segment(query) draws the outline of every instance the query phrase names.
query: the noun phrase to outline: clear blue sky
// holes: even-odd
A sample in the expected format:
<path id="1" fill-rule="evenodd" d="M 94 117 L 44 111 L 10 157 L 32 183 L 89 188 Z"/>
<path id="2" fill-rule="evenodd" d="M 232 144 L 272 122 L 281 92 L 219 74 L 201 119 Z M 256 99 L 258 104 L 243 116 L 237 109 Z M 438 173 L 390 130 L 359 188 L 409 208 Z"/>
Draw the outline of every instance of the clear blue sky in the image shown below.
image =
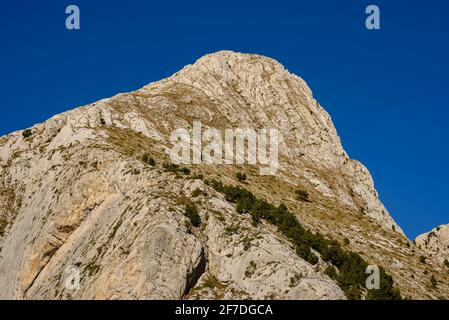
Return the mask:
<path id="1" fill-rule="evenodd" d="M 359 0 L 271 1 L 136 1 L 74 0 L 70 1 L 2 0 L 0 6 L 0 82 L 1 102 L 0 135 L 32 125 L 62 111 L 122 92 L 133 90 L 153 81 L 166 77 L 205 54 L 224 49 L 262 54 L 276 59 L 308 82 L 315 96 L 331 115 L 349 155 L 363 162 L 371 171 L 381 198 L 392 215 L 411 238 L 437 225 L 449 222 L 449 150 L 448 146 L 449 92 L 449 4 L 448 0 L 408 1 Z M 364 28 L 365 9 L 368 4 L 377 4 L 381 11 L 381 31 L 369 31 Z M 65 30 L 65 7 L 76 3 L 81 9 L 81 31 Z"/>

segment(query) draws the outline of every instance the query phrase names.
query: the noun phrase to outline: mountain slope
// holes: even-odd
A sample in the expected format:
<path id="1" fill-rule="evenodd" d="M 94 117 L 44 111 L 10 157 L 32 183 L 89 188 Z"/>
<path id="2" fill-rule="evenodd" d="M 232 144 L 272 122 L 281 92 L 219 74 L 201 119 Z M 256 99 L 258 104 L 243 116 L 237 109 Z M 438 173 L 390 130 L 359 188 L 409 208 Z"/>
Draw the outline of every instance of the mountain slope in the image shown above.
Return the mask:
<path id="1" fill-rule="evenodd" d="M 359 253 L 368 263 L 382 265 L 392 275 L 404 298 L 449 298 L 448 275 L 437 259 L 429 257 L 426 264 L 420 263 L 420 256 L 425 253 L 406 238 L 380 201 L 368 170 L 345 153 L 329 116 L 313 97 L 305 82 L 272 59 L 260 56 L 221 51 L 204 57 L 168 78 L 148 85 L 137 91 L 120 95 L 60 114 L 26 131 L 15 132 L 0 139 L 0 298 L 46 298 L 114 299 L 119 298 L 145 299 L 218 298 L 343 299 L 347 296 L 337 282 L 326 274 L 327 263 L 321 260 L 314 265 L 297 255 L 291 243 L 273 226 L 265 222 L 254 225 L 249 216 L 238 214 L 234 205 L 202 180 L 216 179 L 226 184 L 241 186 L 274 205 L 284 204 L 307 229 L 338 241 L 345 250 Z M 169 162 L 170 136 L 175 129 L 185 128 L 191 131 L 194 121 L 201 121 L 202 125 L 224 130 L 228 128 L 277 128 L 280 134 L 279 157 L 280 166 L 275 176 L 260 176 L 258 165 L 189 165 L 190 174 L 179 173 L 163 164 Z M 81 272 L 80 290 L 70 290 L 64 287 L 68 266 L 77 266 Z M 202 223 L 196 228 L 185 215 L 188 206 L 196 208 Z M 296 195 L 297 190 L 307 191 L 310 201 L 299 201 Z M 440 281 L 436 288 L 428 286 L 431 273 Z M 241 183 L 234 177 L 237 172 L 246 172 L 247 180 Z"/>
<path id="2" fill-rule="evenodd" d="M 435 228 L 429 232 L 418 236 L 415 240 L 416 244 L 421 248 L 429 255 L 433 257 L 437 260 L 443 264 L 445 264 L 444 260 L 449 261 L 449 225 L 442 225 Z M 445 266 L 449 269 L 449 263 Z"/>

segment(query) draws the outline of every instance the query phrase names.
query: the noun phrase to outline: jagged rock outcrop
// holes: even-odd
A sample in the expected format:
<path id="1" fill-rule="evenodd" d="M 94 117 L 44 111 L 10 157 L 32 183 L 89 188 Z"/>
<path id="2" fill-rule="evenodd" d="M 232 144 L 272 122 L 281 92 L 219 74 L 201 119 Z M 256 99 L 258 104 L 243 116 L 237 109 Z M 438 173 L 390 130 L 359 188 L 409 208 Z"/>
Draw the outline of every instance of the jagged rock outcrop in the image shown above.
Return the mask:
<path id="1" fill-rule="evenodd" d="M 142 89 L 143 93 L 161 93 L 181 91 L 187 99 L 180 103 L 187 103 L 190 107 L 185 109 L 186 114 L 209 123 L 226 121 L 230 125 L 257 128 L 277 128 L 281 132 L 280 154 L 290 160 L 293 165 L 306 164 L 321 171 L 331 171 L 333 181 L 325 181 L 322 175 L 318 180 L 312 176 L 306 178 L 313 183 L 314 187 L 330 197 L 335 197 L 353 208 L 362 210 L 369 216 L 388 228 L 394 227 L 398 232 L 402 232 L 379 200 L 373 181 L 368 171 L 361 163 L 350 159 L 343 149 L 330 116 L 313 97 L 311 91 L 303 80 L 287 71 L 282 65 L 271 59 L 255 55 L 244 55 L 226 51 L 204 56 L 193 65 L 186 67 L 172 77 L 159 83 L 150 85 Z M 174 96 L 169 94 L 168 101 L 175 100 Z"/>
<path id="2" fill-rule="evenodd" d="M 445 260 L 449 261 L 449 225 L 441 225 L 431 230 L 430 232 L 422 234 L 415 239 L 416 244 L 421 248 L 429 255 L 437 260 L 443 264 Z M 449 268 L 449 264 L 447 267 Z"/>
<path id="3" fill-rule="evenodd" d="M 346 244 L 346 248 L 360 253 L 369 263 L 380 264 L 392 274 L 403 295 L 418 298 L 449 297 L 448 276 L 435 260 L 430 259 L 428 265 L 442 284 L 436 289 L 429 290 L 419 258 L 423 251 L 407 240 L 380 201 L 368 170 L 345 153 L 330 117 L 313 97 L 305 82 L 274 60 L 261 56 L 222 51 L 204 57 L 168 78 L 148 85 L 137 91 L 123 94 L 63 113 L 31 128 L 29 132 L 19 131 L 0 138 L 0 298 L 29 299 L 150 299 L 215 298 L 344 299 L 345 295 L 336 282 L 325 274 L 326 264 L 322 261 L 313 266 L 298 256 L 288 241 L 273 227 L 264 223 L 254 226 L 249 217 L 237 214 L 233 205 L 199 178 L 216 177 L 227 183 L 237 183 L 235 173 L 240 170 L 249 176 L 244 186 L 260 197 L 276 204 L 284 203 L 306 227 Z M 191 165 L 190 175 L 176 174 L 161 165 L 169 160 L 170 134 L 178 128 L 192 129 L 192 121 L 200 121 L 204 127 L 224 128 L 278 128 L 280 135 L 279 158 L 280 166 L 276 176 L 261 176 L 255 165 Z M 72 290 L 65 285 L 67 269 L 74 266 L 80 271 L 80 289 Z M 184 213 L 188 203 L 195 203 L 202 222 L 201 226 L 193 227 Z M 300 188 L 310 194 L 311 202 L 299 202 L 294 192 Z M 155 165 L 148 164 L 143 155 L 155 160 Z"/>

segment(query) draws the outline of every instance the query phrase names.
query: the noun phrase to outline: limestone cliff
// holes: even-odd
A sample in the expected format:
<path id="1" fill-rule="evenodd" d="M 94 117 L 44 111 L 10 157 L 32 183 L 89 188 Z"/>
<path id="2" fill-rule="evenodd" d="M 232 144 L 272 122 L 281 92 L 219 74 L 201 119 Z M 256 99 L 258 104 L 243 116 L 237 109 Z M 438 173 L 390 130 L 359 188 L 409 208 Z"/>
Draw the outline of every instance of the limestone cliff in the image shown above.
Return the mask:
<path id="1" fill-rule="evenodd" d="M 449 261 L 449 225 L 441 225 L 428 232 L 417 237 L 415 241 L 417 245 L 425 251 L 429 255 L 443 264 L 446 264 L 444 260 Z M 446 267 L 449 268 L 449 264 L 446 265 Z"/>
<path id="2" fill-rule="evenodd" d="M 314 266 L 298 256 L 287 239 L 266 222 L 255 226 L 249 217 L 237 214 L 234 206 L 222 195 L 206 184 L 201 177 L 218 179 L 228 184 L 239 184 L 270 203 L 286 205 L 306 228 L 341 242 L 345 249 L 360 253 L 369 263 L 382 265 L 391 275 L 405 298 L 449 298 L 448 275 L 437 259 L 430 257 L 425 267 L 418 259 L 424 252 L 408 240 L 381 203 L 368 170 L 360 163 L 349 158 L 342 146 L 330 117 L 314 98 L 306 83 L 274 60 L 258 55 L 222 51 L 207 55 L 168 78 L 148 85 L 134 92 L 122 94 L 60 114 L 25 131 L 14 132 L 0 139 L 0 298 L 33 299 L 124 299 L 238 298 L 321 299 L 345 299 L 344 291 L 325 272 L 326 264 L 321 261 Z M 279 157 L 280 166 L 276 176 L 261 176 L 256 165 L 189 165 L 190 174 L 176 174 L 164 167 L 170 148 L 170 134 L 177 128 L 192 129 L 192 121 L 200 121 L 203 125 L 223 130 L 227 128 L 277 128 L 280 134 Z M 81 272 L 80 290 L 69 290 L 63 285 L 67 266 L 77 266 Z M 196 204 L 202 225 L 194 228 L 184 213 L 188 203 Z M 438 288 L 428 288 L 428 269 L 439 279 Z M 298 201 L 295 192 L 300 189 L 308 193 L 311 201 Z M 234 178 L 237 172 L 245 172 L 249 178 L 243 183 Z M 155 164 L 148 165 L 148 156 L 155 160 Z"/>

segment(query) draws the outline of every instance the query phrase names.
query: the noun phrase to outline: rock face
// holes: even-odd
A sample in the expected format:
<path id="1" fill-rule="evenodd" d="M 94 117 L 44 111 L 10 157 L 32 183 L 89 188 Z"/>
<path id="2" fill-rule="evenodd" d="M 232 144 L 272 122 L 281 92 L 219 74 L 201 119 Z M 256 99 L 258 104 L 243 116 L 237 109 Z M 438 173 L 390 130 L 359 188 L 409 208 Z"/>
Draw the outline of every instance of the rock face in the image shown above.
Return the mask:
<path id="1" fill-rule="evenodd" d="M 438 260 L 439 262 L 444 263 L 445 260 L 449 261 L 449 225 L 442 225 L 435 228 L 429 232 L 421 235 L 417 237 L 415 241 L 417 245 L 421 248 L 428 254 Z"/>
<path id="2" fill-rule="evenodd" d="M 193 65 L 186 67 L 169 79 L 178 90 L 190 90 L 207 99 L 212 98 L 217 110 L 205 110 L 203 105 L 195 105 L 191 94 L 191 116 L 206 120 L 227 121 L 230 125 L 257 128 L 277 128 L 280 132 L 282 139 L 279 149 L 280 155 L 286 157 L 294 164 L 304 163 L 319 170 L 339 172 L 333 176 L 338 181 L 325 181 L 311 177 L 307 178 L 316 188 L 330 197 L 335 197 L 355 209 L 361 210 L 387 228 L 395 228 L 398 232 L 402 232 L 379 200 L 373 181 L 368 171 L 361 163 L 350 159 L 343 149 L 329 114 L 323 109 L 313 97 L 311 91 L 303 80 L 287 71 L 282 65 L 271 59 L 255 55 L 244 55 L 225 51 L 203 57 Z M 144 87 L 144 92 L 164 92 L 168 86 L 164 80 L 162 87 L 154 84 Z"/>
<path id="3" fill-rule="evenodd" d="M 243 186 L 274 204 L 285 203 L 305 227 L 345 243 L 346 248 L 360 253 L 370 263 L 382 265 L 393 277 L 404 296 L 419 298 L 449 297 L 448 276 L 437 261 L 431 257 L 427 265 L 442 284 L 436 289 L 429 290 L 426 279 L 417 275 L 424 271 L 419 262 L 422 251 L 407 240 L 380 201 L 368 170 L 345 153 L 329 116 L 313 97 L 306 83 L 274 60 L 262 56 L 222 51 L 204 57 L 168 78 L 148 85 L 134 92 L 123 94 L 57 115 L 27 131 L 14 132 L 0 139 L 0 298 L 17 299 L 190 299 L 198 298 L 305 299 L 345 299 L 344 291 L 325 273 L 326 265 L 322 260 L 314 266 L 299 257 L 290 244 L 274 227 L 264 224 L 254 226 L 248 216 L 237 214 L 235 208 L 220 194 L 205 184 L 200 176 L 218 178 L 228 184 L 238 184 L 236 172 L 245 172 L 249 177 Z M 279 169 L 276 176 L 261 176 L 255 165 L 191 165 L 189 175 L 175 174 L 161 164 L 169 160 L 170 134 L 178 128 L 192 129 L 192 121 L 201 121 L 203 126 L 223 130 L 227 128 L 275 128 L 279 130 Z M 196 204 L 202 225 L 194 228 L 183 213 L 189 203 Z M 74 269 L 79 271 L 79 289 L 67 285 L 68 273 Z M 303 202 L 297 200 L 294 192 L 299 189 L 309 192 L 311 201 Z M 148 164 L 150 156 L 157 164 Z"/>

